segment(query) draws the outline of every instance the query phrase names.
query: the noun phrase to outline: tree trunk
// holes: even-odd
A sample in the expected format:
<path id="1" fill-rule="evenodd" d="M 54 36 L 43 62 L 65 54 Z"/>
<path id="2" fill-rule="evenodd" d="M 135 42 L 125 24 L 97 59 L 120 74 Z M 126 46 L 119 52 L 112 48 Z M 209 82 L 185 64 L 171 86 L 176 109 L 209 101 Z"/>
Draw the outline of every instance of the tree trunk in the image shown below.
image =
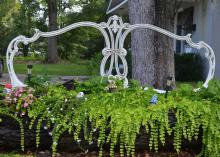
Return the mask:
<path id="1" fill-rule="evenodd" d="M 57 30 L 57 0 L 48 0 L 48 6 L 49 22 L 49 31 L 52 31 Z M 57 37 L 52 37 L 48 39 L 48 52 L 47 59 L 48 63 L 56 63 L 58 62 L 58 58 Z"/>
<path id="2" fill-rule="evenodd" d="M 140 30 L 134 30 L 131 34 L 131 39 L 132 61 L 132 78 L 141 81 L 139 82 L 143 85 L 148 84 L 146 85 L 154 86 L 155 69 L 154 56 L 154 33 L 153 31 L 144 29 L 142 30 L 138 29 Z M 129 15 L 130 23 L 133 24 L 139 24 L 143 23 L 154 24 L 155 12 L 155 0 L 129 0 Z"/>
<path id="3" fill-rule="evenodd" d="M 173 81 L 175 81 L 174 59 L 173 41 L 175 41 L 173 39 L 167 36 L 163 35 L 159 33 L 155 33 L 155 57 L 156 55 L 155 62 L 156 67 L 155 78 L 155 86 L 160 89 L 164 89 L 166 86 L 166 82 L 168 77 L 173 77 Z M 175 0 L 156 0 L 155 9 L 156 20 L 155 21 L 155 25 L 171 32 L 175 31 L 174 30 L 174 26 L 175 6 Z"/>

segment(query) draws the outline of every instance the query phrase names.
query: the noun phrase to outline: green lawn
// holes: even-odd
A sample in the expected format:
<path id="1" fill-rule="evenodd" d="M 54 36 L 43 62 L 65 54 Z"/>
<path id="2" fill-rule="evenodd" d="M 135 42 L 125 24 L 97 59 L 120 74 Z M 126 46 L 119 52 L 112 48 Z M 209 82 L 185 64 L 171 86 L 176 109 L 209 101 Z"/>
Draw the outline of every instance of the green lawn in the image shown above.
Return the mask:
<path id="1" fill-rule="evenodd" d="M 40 74 L 57 75 L 67 75 L 82 76 L 86 76 L 90 75 L 89 63 L 75 64 L 70 64 L 61 63 L 57 64 L 37 64 L 33 65 L 33 69 L 32 72 L 34 75 L 36 74 Z M 27 72 L 27 64 L 14 64 L 14 68 L 16 73 L 19 74 L 26 74 Z M 5 68 L 5 73 L 7 73 L 7 68 Z"/>
<path id="2" fill-rule="evenodd" d="M 0 154 L 0 157 L 34 157 L 31 155 L 23 155 L 11 153 L 7 154 Z"/>

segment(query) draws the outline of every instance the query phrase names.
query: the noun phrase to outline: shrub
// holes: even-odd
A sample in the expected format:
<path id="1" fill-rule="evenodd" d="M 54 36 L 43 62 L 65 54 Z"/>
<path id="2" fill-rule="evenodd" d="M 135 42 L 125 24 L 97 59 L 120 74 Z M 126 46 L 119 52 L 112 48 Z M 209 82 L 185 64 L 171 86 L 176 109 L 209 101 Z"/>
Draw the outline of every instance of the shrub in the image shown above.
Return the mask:
<path id="1" fill-rule="evenodd" d="M 181 54 L 175 53 L 175 76 L 177 81 L 202 81 L 204 70 L 203 71 L 203 66 L 202 62 L 203 62 L 199 54 L 193 53 L 187 53 Z"/>

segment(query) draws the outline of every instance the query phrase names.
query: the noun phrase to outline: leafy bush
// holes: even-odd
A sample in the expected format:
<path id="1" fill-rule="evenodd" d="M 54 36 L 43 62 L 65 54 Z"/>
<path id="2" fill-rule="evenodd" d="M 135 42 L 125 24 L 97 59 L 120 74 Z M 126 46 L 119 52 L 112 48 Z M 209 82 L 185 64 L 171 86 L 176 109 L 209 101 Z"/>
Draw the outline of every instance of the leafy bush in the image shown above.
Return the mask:
<path id="1" fill-rule="evenodd" d="M 84 140 L 90 143 L 97 143 L 99 150 L 99 155 L 103 157 L 103 148 L 106 144 L 110 146 L 110 155 L 114 156 L 115 147 L 119 145 L 121 156 L 134 156 L 135 150 L 135 142 L 137 137 L 140 133 L 141 129 L 145 129 L 149 136 L 149 146 L 150 150 L 158 151 L 158 144 L 166 145 L 165 137 L 168 135 L 174 137 L 173 145 L 176 151 L 180 151 L 183 139 L 190 141 L 199 139 L 199 130 L 202 129 L 202 140 L 203 144 L 201 156 L 216 157 L 220 155 L 220 116 L 219 95 L 220 81 L 215 80 L 211 82 L 208 89 L 203 88 L 198 92 L 194 92 L 190 86 L 184 85 L 177 90 L 169 93 L 167 100 L 163 95 L 158 95 L 158 100 L 157 104 L 150 104 L 151 97 L 156 94 L 152 89 L 145 91 L 136 81 L 132 81 L 130 88 L 126 89 L 122 88 L 122 81 L 116 81 L 117 91 L 110 93 L 105 89 L 108 85 L 107 79 L 96 78 L 85 82 L 75 84 L 75 90 L 69 91 L 62 87 L 48 86 L 47 92 L 36 100 L 28 110 L 28 115 L 31 121 L 30 128 L 37 122 L 36 131 L 36 145 L 39 146 L 40 140 L 40 129 L 42 125 L 50 131 L 53 139 L 52 148 L 54 156 L 55 155 L 60 136 L 65 132 L 73 135 L 73 140 L 80 144 Z M 0 109 L 0 113 L 6 115 L 15 115 L 9 110 L 6 105 L 2 105 Z M 174 114 L 175 121 L 171 126 L 170 112 Z M 78 96 L 80 92 L 84 92 L 85 96 Z M 21 121 L 21 117 L 13 116 L 19 121 Z M 19 123 L 21 128 L 23 124 Z"/>
<path id="2" fill-rule="evenodd" d="M 15 57 L 14 58 L 14 63 L 17 63 L 18 64 L 31 62 L 32 63 L 43 63 L 45 59 L 44 58 L 43 56 L 27 56 L 25 57 L 19 56 Z"/>
<path id="3" fill-rule="evenodd" d="M 104 56 L 100 53 L 102 52 L 99 52 L 95 54 L 92 58 L 90 62 L 89 70 L 91 75 L 95 76 L 99 75 L 100 70 L 99 72 L 100 65 L 103 57 Z"/>
<path id="4" fill-rule="evenodd" d="M 179 54 L 175 53 L 175 76 L 177 81 L 202 81 L 204 71 L 203 70 L 203 62 L 199 54 L 193 53 L 187 54 L 189 53 Z"/>
<path id="5" fill-rule="evenodd" d="M 20 114 L 20 116 L 22 116 L 26 115 L 27 110 L 32 104 L 35 98 L 33 94 L 33 89 L 31 88 L 25 87 L 19 87 L 21 88 L 16 88 L 12 90 L 9 94 L 6 94 L 4 103 L 10 110 L 11 111 L 17 113 L 15 114 Z"/>

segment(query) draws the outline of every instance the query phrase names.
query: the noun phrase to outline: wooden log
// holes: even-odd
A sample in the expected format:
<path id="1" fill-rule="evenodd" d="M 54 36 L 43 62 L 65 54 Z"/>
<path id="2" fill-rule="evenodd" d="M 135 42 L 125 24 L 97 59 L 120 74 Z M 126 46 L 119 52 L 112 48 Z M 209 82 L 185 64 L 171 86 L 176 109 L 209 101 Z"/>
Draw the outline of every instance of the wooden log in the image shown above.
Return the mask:
<path id="1" fill-rule="evenodd" d="M 2 120 L 0 124 L 0 151 L 9 151 L 20 150 L 20 130 L 19 126 L 16 121 L 7 117 L 1 116 Z M 35 129 L 29 130 L 28 125 L 24 123 L 25 127 L 25 150 L 37 151 L 42 150 L 51 150 L 52 138 L 49 134 L 49 131 L 42 128 L 41 131 L 40 141 L 40 145 L 38 149 L 37 150 L 35 142 L 36 140 Z M 83 141 L 80 145 L 73 141 L 73 136 L 68 134 L 63 134 L 59 142 L 58 149 L 59 150 L 63 152 L 76 152 L 86 150 L 94 151 L 98 151 L 97 144 L 95 141 L 94 144 L 90 145 L 85 141 Z M 136 141 L 136 151 L 144 151 L 149 150 L 148 147 L 149 137 L 144 130 L 143 128 L 142 130 Z M 183 141 L 182 144 L 183 150 L 196 150 L 196 152 L 200 152 L 202 147 L 201 136 L 200 134 L 200 138 L 196 141 L 189 142 L 187 141 Z M 173 152 L 174 151 L 173 146 L 173 138 L 167 135 L 166 140 L 166 144 L 167 145 L 163 146 L 159 143 L 159 150 L 164 151 L 169 151 Z M 110 150 L 109 149 L 109 145 L 105 146 L 106 151 Z M 118 151 L 119 147 L 118 145 L 115 150 Z"/>

